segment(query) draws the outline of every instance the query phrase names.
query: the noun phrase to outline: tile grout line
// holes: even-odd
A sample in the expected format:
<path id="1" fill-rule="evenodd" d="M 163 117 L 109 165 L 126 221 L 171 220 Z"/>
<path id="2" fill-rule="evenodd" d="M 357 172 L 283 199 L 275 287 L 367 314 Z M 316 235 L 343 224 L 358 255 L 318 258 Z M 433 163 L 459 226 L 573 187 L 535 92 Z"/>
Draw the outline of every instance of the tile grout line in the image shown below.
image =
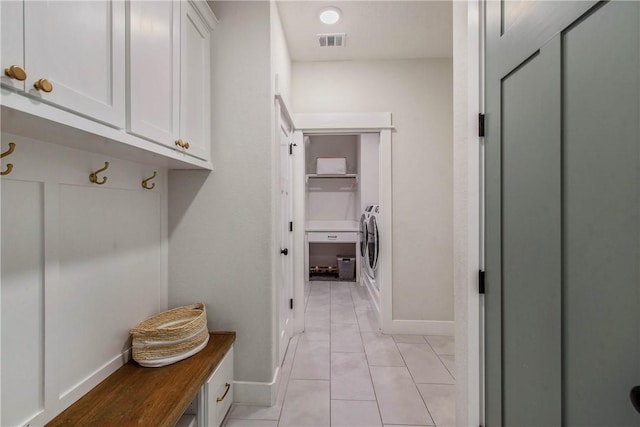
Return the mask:
<path id="1" fill-rule="evenodd" d="M 331 427 L 332 421 L 332 389 L 331 385 L 332 373 L 332 327 L 332 283 L 334 282 L 329 282 L 329 355 L 328 353 L 329 361 L 329 427 Z"/>
<path id="2" fill-rule="evenodd" d="M 400 350 L 397 344 L 393 338 L 393 336 L 391 336 L 393 342 L 404 363 L 406 368 L 409 373 L 415 388 L 428 413 L 431 420 L 433 424 L 433 426 L 437 427 L 436 423 L 421 392 L 410 369 L 409 368 L 404 356 Z"/>
<path id="3" fill-rule="evenodd" d="M 283 409 L 285 405 L 288 388 L 290 382 L 292 378 L 291 378 L 293 370 L 293 366 L 294 366 L 297 353 L 297 349 L 300 338 L 297 339 L 291 363 L 291 371 L 285 387 L 282 405 L 278 414 L 277 426 L 279 427 L 282 416 Z M 305 305 L 305 315 L 306 313 L 306 303 Z M 285 358 L 286 360 L 286 356 L 285 354 Z"/>
<path id="4" fill-rule="evenodd" d="M 298 339 L 296 340 L 295 347 L 292 357 L 291 364 L 291 369 L 289 373 L 289 377 L 284 385 L 283 398 L 282 404 L 280 410 L 278 413 L 277 427 L 280 425 L 280 421 L 282 417 L 282 413 L 285 403 L 289 384 L 291 380 L 291 376 L 293 369 L 293 365 L 295 361 L 295 358 L 297 354 L 297 349 L 300 339 L 298 333 Z M 291 345 L 291 339 L 289 343 Z M 285 355 L 285 361 L 286 359 L 286 353 Z M 306 306 L 305 311 L 306 313 Z"/>
<path id="5" fill-rule="evenodd" d="M 292 379 L 293 366 L 294 366 L 297 354 L 298 345 L 300 340 L 300 335 L 305 332 L 301 332 L 303 333 L 298 334 L 298 340 L 296 341 L 294 354 L 293 355 L 291 365 L 291 371 L 285 388 L 283 400 L 282 405 L 280 409 L 278 418 L 277 422 L 277 426 L 280 427 L 281 420 L 283 411 L 285 404 L 286 398 L 286 394 L 288 390 L 288 387 Z M 309 282 L 309 294 L 305 301 L 305 307 L 304 314 L 306 318 L 306 314 L 309 302 L 309 297 L 311 296 L 312 286 Z M 306 330 L 306 324 L 305 327 Z"/>
<path id="6" fill-rule="evenodd" d="M 384 426 L 384 423 L 382 419 L 380 406 L 375 386 L 374 385 L 371 370 L 371 366 L 369 363 L 368 357 L 364 343 L 364 339 L 363 338 L 359 320 L 356 312 L 356 317 L 360 339 L 362 345 L 368 372 L 369 372 L 369 377 L 375 398 L 376 406 L 378 410 L 378 414 L 381 426 Z M 353 296 L 351 293 L 352 303 L 353 301 Z M 355 306 L 354 309 L 355 311 Z"/>
<path id="7" fill-rule="evenodd" d="M 451 376 L 452 377 L 454 381 L 454 386 L 456 382 L 457 382 L 455 377 L 452 372 L 451 372 L 447 366 L 442 360 L 439 353 L 435 351 L 435 350 L 429 341 L 427 337 L 426 339 L 427 336 L 423 336 L 425 340 L 429 346 L 436 355 L 438 358 L 438 359 L 440 362 Z"/>

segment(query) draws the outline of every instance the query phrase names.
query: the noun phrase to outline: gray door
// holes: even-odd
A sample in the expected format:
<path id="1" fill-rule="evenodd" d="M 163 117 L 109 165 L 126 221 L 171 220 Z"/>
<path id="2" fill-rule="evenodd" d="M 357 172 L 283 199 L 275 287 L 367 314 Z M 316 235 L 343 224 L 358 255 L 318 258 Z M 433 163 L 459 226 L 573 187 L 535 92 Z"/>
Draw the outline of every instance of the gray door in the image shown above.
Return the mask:
<path id="1" fill-rule="evenodd" d="M 640 2 L 488 1 L 486 19 L 486 299 L 486 426 L 640 426 L 640 417 L 629 400 L 630 389 L 640 381 Z"/>

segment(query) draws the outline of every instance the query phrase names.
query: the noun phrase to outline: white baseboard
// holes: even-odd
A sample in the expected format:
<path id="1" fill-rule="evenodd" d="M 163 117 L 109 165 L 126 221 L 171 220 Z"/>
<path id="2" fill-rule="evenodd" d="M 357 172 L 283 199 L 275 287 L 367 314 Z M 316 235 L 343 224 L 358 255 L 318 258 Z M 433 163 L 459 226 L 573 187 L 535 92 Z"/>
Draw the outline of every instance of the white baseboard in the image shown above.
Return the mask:
<path id="1" fill-rule="evenodd" d="M 380 293 L 378 289 L 373 285 L 371 278 L 364 274 L 363 275 L 363 282 L 368 294 L 370 302 L 371 302 L 375 310 L 379 313 L 380 311 Z"/>
<path id="2" fill-rule="evenodd" d="M 234 391 L 233 402 L 237 404 L 255 405 L 262 406 L 271 406 L 276 403 L 278 387 L 281 379 L 280 371 L 281 373 L 280 367 L 277 367 L 272 381 L 268 383 L 264 382 L 256 382 L 234 381 Z"/>
<path id="3" fill-rule="evenodd" d="M 437 321 L 415 320 L 391 320 L 390 325 L 382 330 L 383 333 L 390 334 L 424 335 L 440 335 L 453 336 L 455 321 Z"/>

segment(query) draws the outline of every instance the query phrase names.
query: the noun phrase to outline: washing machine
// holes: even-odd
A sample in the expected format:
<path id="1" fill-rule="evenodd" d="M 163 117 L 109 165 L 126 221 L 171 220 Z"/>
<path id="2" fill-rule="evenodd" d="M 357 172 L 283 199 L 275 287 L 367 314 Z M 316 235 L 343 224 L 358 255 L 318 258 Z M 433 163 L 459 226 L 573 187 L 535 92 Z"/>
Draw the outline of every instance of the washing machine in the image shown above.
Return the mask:
<path id="1" fill-rule="evenodd" d="M 360 278 L 364 281 L 365 275 L 369 274 L 367 270 L 368 260 L 367 249 L 368 229 L 368 225 L 370 214 L 366 209 L 361 216 L 359 226 L 359 245 L 360 267 Z"/>
<path id="2" fill-rule="evenodd" d="M 378 226 L 379 220 L 379 205 L 369 205 L 366 210 L 368 213 L 367 228 L 367 238 L 366 242 L 367 246 L 366 253 L 366 273 L 370 279 L 372 285 L 379 290 L 379 285 L 376 279 L 380 256 L 380 234 Z"/>

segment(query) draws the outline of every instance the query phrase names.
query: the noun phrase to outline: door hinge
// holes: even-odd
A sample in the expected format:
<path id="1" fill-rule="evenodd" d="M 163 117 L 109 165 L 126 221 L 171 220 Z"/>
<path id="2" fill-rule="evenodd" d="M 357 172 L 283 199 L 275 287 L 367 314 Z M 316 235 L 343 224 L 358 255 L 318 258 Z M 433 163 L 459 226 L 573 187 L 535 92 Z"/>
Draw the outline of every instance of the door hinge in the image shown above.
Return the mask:
<path id="1" fill-rule="evenodd" d="M 293 151 L 293 144 L 289 144 L 289 154 L 292 155 Z"/>
<path id="2" fill-rule="evenodd" d="M 289 231 L 292 232 L 293 230 L 293 223 L 291 220 L 289 223 Z"/>
<path id="3" fill-rule="evenodd" d="M 290 309 L 293 309 L 293 299 L 291 298 L 289 302 Z"/>
<path id="4" fill-rule="evenodd" d="M 479 277 L 478 286 L 478 290 L 480 294 L 485 294 L 485 271 L 481 270 L 479 270 Z"/>
<path id="5" fill-rule="evenodd" d="M 479 114 L 479 118 L 478 127 L 479 137 L 485 137 L 485 114 L 481 113 Z"/>

